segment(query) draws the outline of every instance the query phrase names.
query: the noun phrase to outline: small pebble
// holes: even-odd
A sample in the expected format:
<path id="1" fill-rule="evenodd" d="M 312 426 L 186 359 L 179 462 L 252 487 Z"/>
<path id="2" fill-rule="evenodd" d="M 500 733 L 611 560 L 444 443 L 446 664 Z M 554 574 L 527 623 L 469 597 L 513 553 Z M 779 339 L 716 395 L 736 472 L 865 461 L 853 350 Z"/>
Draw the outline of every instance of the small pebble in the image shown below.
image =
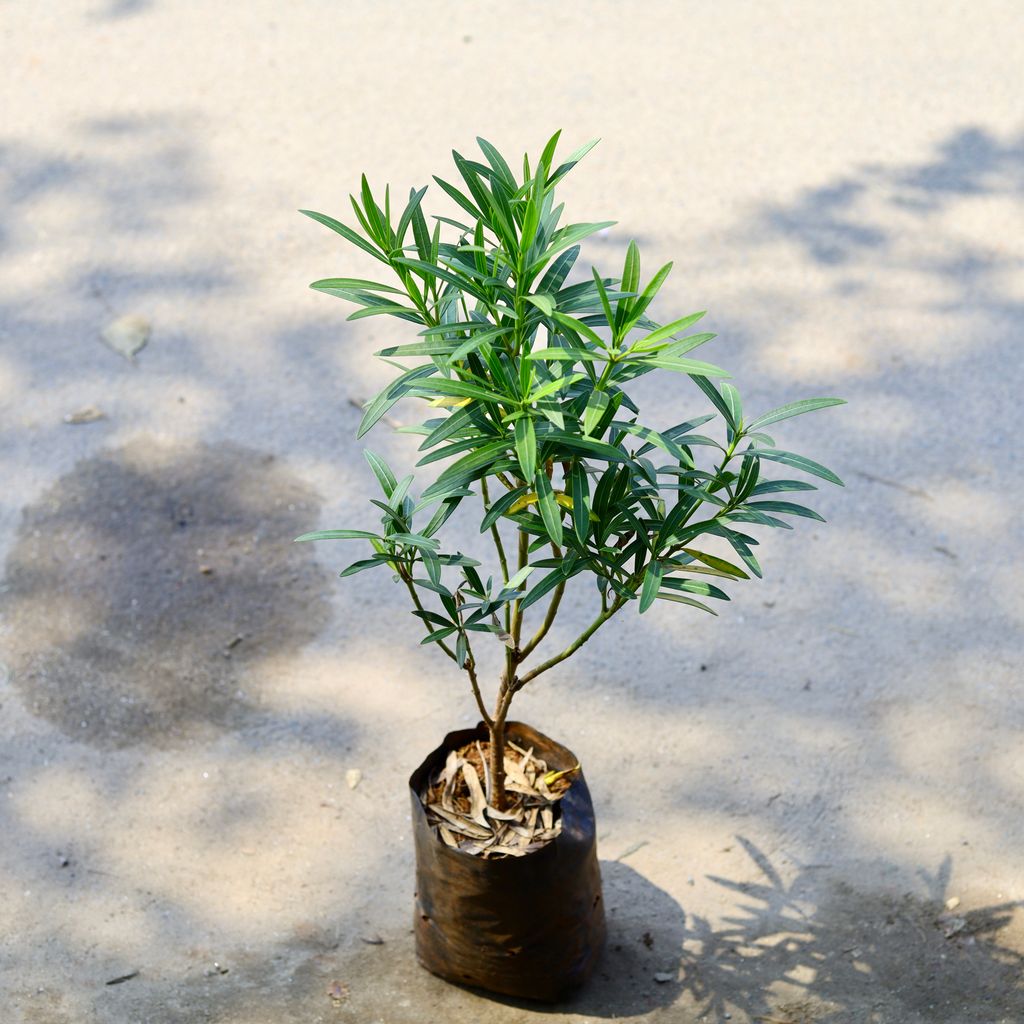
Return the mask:
<path id="1" fill-rule="evenodd" d="M 71 425 L 77 425 L 86 424 L 106 419 L 106 414 L 101 410 L 94 406 L 87 406 L 72 413 L 66 414 L 63 418 L 63 423 Z"/>
<path id="2" fill-rule="evenodd" d="M 348 769 L 345 774 L 345 780 L 348 788 L 354 790 L 359 784 L 362 778 L 362 772 L 358 769 Z"/>
<path id="3" fill-rule="evenodd" d="M 114 320 L 105 327 L 101 333 L 101 338 L 106 345 L 130 361 L 148 343 L 151 327 L 149 321 L 139 315 L 127 315 Z"/>

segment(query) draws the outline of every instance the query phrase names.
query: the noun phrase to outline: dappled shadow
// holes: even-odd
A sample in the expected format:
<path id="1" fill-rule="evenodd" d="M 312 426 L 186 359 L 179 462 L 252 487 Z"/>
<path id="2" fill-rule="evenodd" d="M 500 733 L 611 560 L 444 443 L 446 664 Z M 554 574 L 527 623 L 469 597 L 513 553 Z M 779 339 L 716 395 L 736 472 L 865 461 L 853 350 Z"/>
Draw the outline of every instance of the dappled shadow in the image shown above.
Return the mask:
<path id="1" fill-rule="evenodd" d="M 870 164 L 825 185 L 803 190 L 791 203 L 765 203 L 750 233 L 755 238 L 779 234 L 800 244 L 813 261 L 829 266 L 837 266 L 863 258 L 872 258 L 892 247 L 907 230 L 907 223 L 886 218 L 883 212 L 867 208 L 872 198 L 879 198 L 891 208 L 899 208 L 921 218 L 933 216 L 960 200 L 1001 194 L 1024 201 L 1024 136 L 1004 140 L 979 126 L 966 126 L 951 133 L 927 159 L 902 165 Z"/>
<path id="2" fill-rule="evenodd" d="M 1022 902 L 961 909 L 957 900 L 948 907 L 951 860 L 947 857 L 934 873 L 922 869 L 917 891 L 864 890 L 834 879 L 823 879 L 820 869 L 803 868 L 787 883 L 767 856 L 752 841 L 738 839 L 762 875 L 754 882 L 709 876 L 712 882 L 737 895 L 738 906 L 718 928 L 698 917 L 691 918 L 684 941 L 680 984 L 702 1013 L 716 1019 L 740 1009 L 751 1019 L 793 1024 L 849 1021 L 852 1013 L 871 1008 L 864 1021 L 925 1021 L 929 1024 L 957 1024 L 965 1020 L 988 1020 L 991 1014 L 1024 1013 L 1024 954 L 1002 942 Z"/>
<path id="3" fill-rule="evenodd" d="M 0 600 L 13 679 L 29 710 L 52 721 L 72 738 L 103 746 L 172 745 L 216 729 L 237 729 L 260 720 L 249 681 L 255 665 L 268 656 L 285 657 L 315 638 L 329 618 L 328 581 L 309 547 L 291 542 L 316 516 L 320 498 L 274 456 L 231 445 L 170 445 L 149 439 L 82 461 L 24 512 L 19 537 L 7 561 L 5 590 Z"/>

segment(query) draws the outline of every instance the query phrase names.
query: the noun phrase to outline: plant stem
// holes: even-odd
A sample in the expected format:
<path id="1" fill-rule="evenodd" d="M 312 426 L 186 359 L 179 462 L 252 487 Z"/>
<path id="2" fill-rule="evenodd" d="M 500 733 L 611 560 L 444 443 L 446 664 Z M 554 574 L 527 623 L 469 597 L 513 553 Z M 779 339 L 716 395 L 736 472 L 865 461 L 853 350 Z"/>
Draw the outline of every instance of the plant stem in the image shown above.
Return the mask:
<path id="1" fill-rule="evenodd" d="M 415 587 L 410 577 L 402 573 L 401 576 L 409 591 L 415 606 L 421 613 L 425 610 L 416 592 Z M 446 643 L 442 640 L 437 640 L 436 643 L 453 661 L 457 661 L 456 655 Z M 420 619 L 422 620 L 428 635 L 432 630 L 429 622 L 424 619 Z"/>
<path id="2" fill-rule="evenodd" d="M 504 718 L 493 720 L 489 727 L 490 748 L 489 753 L 489 770 L 491 790 L 487 797 L 490 805 L 500 812 L 506 810 L 508 801 L 505 785 L 504 755 L 505 735 L 505 725 Z"/>
<path id="3" fill-rule="evenodd" d="M 505 742 L 505 723 L 511 700 L 516 688 L 512 683 L 503 681 L 493 718 L 488 723 L 490 743 L 489 760 L 491 791 L 488 795 L 491 806 L 500 811 L 506 810 L 508 805 L 507 793 L 505 787 L 504 750 Z"/>
<path id="4" fill-rule="evenodd" d="M 509 578 L 507 559 L 497 523 L 491 523 L 490 530 L 493 538 L 503 576 L 503 582 L 507 582 Z M 489 509 L 490 500 L 485 476 L 481 481 L 481 493 L 485 507 L 485 512 Z M 510 617 L 511 613 L 507 603 L 505 609 L 505 626 L 506 632 L 510 632 Z"/>
<path id="5" fill-rule="evenodd" d="M 515 652 L 519 650 L 522 626 L 522 614 L 520 608 L 520 602 L 517 598 L 513 603 L 510 633 L 513 639 Z M 517 569 L 521 569 L 527 564 L 529 540 L 526 533 L 520 532 L 518 536 L 518 564 Z"/>
<path id="6" fill-rule="evenodd" d="M 546 636 L 554 622 L 567 582 L 563 580 L 556 588 L 552 597 L 542 624 L 533 637 L 522 649 L 519 656 L 519 660 L 525 660 Z M 555 558 L 562 558 L 562 551 L 552 542 L 552 550 Z"/>
<path id="7" fill-rule="evenodd" d="M 586 630 L 563 651 L 539 665 L 518 679 L 516 686 L 516 690 L 522 689 L 525 685 L 542 673 L 562 662 L 573 654 L 610 618 L 626 603 L 626 598 L 618 597 L 607 610 L 603 611 Z"/>
<path id="8" fill-rule="evenodd" d="M 466 669 L 469 675 L 474 696 L 483 721 L 489 729 L 493 728 L 493 721 L 486 709 L 482 696 L 477 675 L 475 662 L 472 657 L 468 657 L 466 663 Z"/>

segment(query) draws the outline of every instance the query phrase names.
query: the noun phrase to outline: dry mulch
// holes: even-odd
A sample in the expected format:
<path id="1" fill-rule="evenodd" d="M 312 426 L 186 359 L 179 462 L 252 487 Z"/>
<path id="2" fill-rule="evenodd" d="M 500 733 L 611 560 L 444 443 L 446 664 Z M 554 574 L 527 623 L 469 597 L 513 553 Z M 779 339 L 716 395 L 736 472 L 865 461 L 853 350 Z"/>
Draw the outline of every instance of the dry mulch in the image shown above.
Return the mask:
<path id="1" fill-rule="evenodd" d="M 558 802 L 571 785 L 571 777 L 579 766 L 566 772 L 549 771 L 547 763 L 530 749 L 524 749 L 511 742 L 505 743 L 504 760 L 509 807 L 500 812 L 490 804 L 489 741 L 475 741 L 449 753 L 445 765 L 433 780 L 423 798 L 429 820 L 445 844 L 466 853 L 490 858 L 525 855 L 541 848 L 560 834 L 562 826 Z"/>

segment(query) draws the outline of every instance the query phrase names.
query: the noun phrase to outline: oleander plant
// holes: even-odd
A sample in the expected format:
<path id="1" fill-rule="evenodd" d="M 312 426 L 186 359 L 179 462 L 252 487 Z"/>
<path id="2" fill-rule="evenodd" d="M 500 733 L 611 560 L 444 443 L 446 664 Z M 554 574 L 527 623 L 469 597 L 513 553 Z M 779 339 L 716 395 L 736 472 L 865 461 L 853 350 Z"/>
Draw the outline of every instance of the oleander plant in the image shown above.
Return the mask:
<path id="1" fill-rule="evenodd" d="M 348 320 L 384 315 L 410 325 L 407 338 L 377 352 L 398 374 L 366 407 L 357 435 L 362 438 L 401 400 L 418 400 L 427 418 L 420 425 L 397 428 L 422 437 L 418 466 L 431 467 L 431 482 L 414 497 L 414 475 L 398 476 L 377 453 L 364 452 L 382 493 L 370 499 L 380 517 L 377 528 L 327 530 L 306 534 L 298 540 L 350 540 L 367 544 L 367 553 L 344 569 L 342 576 L 383 569 L 406 589 L 424 638 L 465 673 L 490 739 L 486 803 L 500 815 L 509 804 L 505 768 L 505 725 L 514 696 L 529 683 L 573 655 L 603 625 L 628 606 L 643 613 L 659 600 L 714 614 L 709 602 L 728 600 L 725 585 L 761 575 L 753 532 L 762 527 L 790 529 L 789 518 L 822 518 L 788 496 L 816 489 L 806 479 L 769 478 L 765 471 L 782 469 L 840 485 L 840 478 L 817 462 L 779 447 L 766 429 L 797 415 L 843 403 L 839 398 L 807 398 L 749 418 L 726 370 L 691 356 L 715 335 L 694 330 L 705 313 L 655 320 L 654 303 L 673 266 L 669 262 L 645 281 L 637 244 L 629 243 L 619 275 L 578 271 L 581 242 L 615 222 L 567 223 L 555 191 L 595 142 L 557 162 L 557 132 L 534 162 L 525 156 L 518 175 L 493 145 L 479 138 L 479 160 L 453 153 L 459 184 L 434 179 L 460 213 L 429 218 L 423 208 L 427 188 L 413 189 L 403 207 L 392 206 L 389 188 L 375 197 L 364 175 L 359 194 L 352 196 L 353 227 L 322 213 L 302 211 L 378 261 L 388 271 L 386 282 L 349 278 L 320 279 L 310 287 L 358 306 Z M 668 425 L 648 426 L 629 391 L 634 380 L 651 373 L 672 374 L 681 386 Z M 593 619 L 563 650 L 544 650 L 571 580 L 590 581 Z M 494 563 L 488 570 L 446 537 L 446 522 L 465 503 L 477 503 L 480 530 L 493 541 Z M 480 679 L 478 647 L 503 644 L 503 670 L 494 682 Z M 693 414 L 693 397 L 708 410 Z"/>

